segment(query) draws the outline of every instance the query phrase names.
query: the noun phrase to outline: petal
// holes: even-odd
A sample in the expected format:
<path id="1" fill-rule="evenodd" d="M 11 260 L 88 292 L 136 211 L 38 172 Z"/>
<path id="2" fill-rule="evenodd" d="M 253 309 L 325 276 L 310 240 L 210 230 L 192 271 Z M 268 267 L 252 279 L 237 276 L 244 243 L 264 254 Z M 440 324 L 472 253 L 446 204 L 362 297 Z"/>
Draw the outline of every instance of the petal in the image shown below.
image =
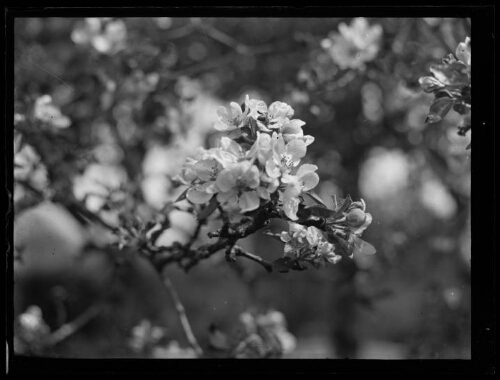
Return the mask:
<path id="1" fill-rule="evenodd" d="M 251 188 L 255 188 L 259 185 L 260 181 L 259 176 L 259 172 L 258 168 L 254 165 L 252 165 L 252 167 L 244 173 L 243 174 L 241 178 L 242 182 L 246 184 L 246 186 L 250 187 Z"/>
<path id="2" fill-rule="evenodd" d="M 269 177 L 273 178 L 277 178 L 280 176 L 281 172 L 279 167 L 278 167 L 273 159 L 270 159 L 266 162 L 265 167 L 266 173 Z"/>
<path id="3" fill-rule="evenodd" d="M 230 117 L 227 109 L 225 108 L 227 107 L 219 106 L 216 112 L 219 118 L 219 120 L 224 121 L 228 121 Z"/>
<path id="4" fill-rule="evenodd" d="M 212 180 L 216 173 L 222 168 L 220 164 L 216 161 L 212 159 L 206 159 L 196 163 L 193 168 L 199 178 L 203 181 L 208 181 Z"/>
<path id="5" fill-rule="evenodd" d="M 220 143 L 220 147 L 225 151 L 235 156 L 236 157 L 240 157 L 243 155 L 243 151 L 240 145 L 230 138 L 224 136 L 224 137 L 221 138 Z"/>
<path id="6" fill-rule="evenodd" d="M 187 199 L 191 202 L 197 204 L 204 204 L 208 202 L 212 197 L 214 195 L 206 192 L 200 191 L 194 188 L 189 188 L 186 194 Z"/>
<path id="7" fill-rule="evenodd" d="M 236 184 L 236 179 L 233 173 L 229 170 L 228 169 L 224 169 L 218 176 L 216 180 L 216 185 L 220 190 L 222 192 L 227 192 L 233 188 Z"/>
<path id="8" fill-rule="evenodd" d="M 319 177 L 316 173 L 312 172 L 305 175 L 300 178 L 300 179 L 303 183 L 303 191 L 307 191 L 315 187 L 319 182 Z"/>
<path id="9" fill-rule="evenodd" d="M 239 199 L 238 203 L 242 213 L 252 211 L 258 208 L 260 204 L 260 199 L 256 192 L 244 192 L 239 198 Z"/>
<path id="10" fill-rule="evenodd" d="M 229 125 L 221 121 L 218 121 L 213 124 L 214 129 L 218 130 L 219 131 L 228 131 L 236 129 L 236 127 L 231 125 Z"/>
<path id="11" fill-rule="evenodd" d="M 306 124 L 304 121 L 298 119 L 294 119 L 292 120 L 291 120 L 282 127 L 281 132 L 284 134 L 299 134 L 303 133 L 301 127 Z"/>
<path id="12" fill-rule="evenodd" d="M 217 201 L 221 204 L 225 203 L 232 197 L 236 197 L 236 192 L 234 191 L 230 191 L 226 192 L 219 192 L 217 195 Z"/>
<path id="13" fill-rule="evenodd" d="M 258 187 L 257 190 L 256 190 L 259 197 L 266 200 L 270 200 L 270 193 L 268 189 L 264 187 Z"/>
<path id="14" fill-rule="evenodd" d="M 280 161 L 282 156 L 285 152 L 285 143 L 282 135 L 275 132 L 274 132 L 272 136 L 272 141 L 273 153 L 275 158 L 278 162 Z"/>
<path id="15" fill-rule="evenodd" d="M 231 102 L 230 105 L 232 113 L 232 117 L 240 117 L 243 113 L 243 112 L 240 105 L 239 104 L 235 102 Z"/>
<path id="16" fill-rule="evenodd" d="M 312 172 L 314 172 L 319 168 L 315 165 L 311 164 L 303 164 L 297 171 L 296 175 L 299 179 L 300 178 L 305 175 Z"/>
<path id="17" fill-rule="evenodd" d="M 296 139 L 289 142 L 286 147 L 286 152 L 291 155 L 293 160 L 295 161 L 298 159 L 303 158 L 306 154 L 307 149 L 305 144 L 304 141 Z"/>
<path id="18" fill-rule="evenodd" d="M 285 197 L 283 204 L 283 209 L 287 217 L 292 220 L 297 220 L 298 218 L 296 214 L 298 210 L 299 201 L 297 198 L 291 197 Z"/>

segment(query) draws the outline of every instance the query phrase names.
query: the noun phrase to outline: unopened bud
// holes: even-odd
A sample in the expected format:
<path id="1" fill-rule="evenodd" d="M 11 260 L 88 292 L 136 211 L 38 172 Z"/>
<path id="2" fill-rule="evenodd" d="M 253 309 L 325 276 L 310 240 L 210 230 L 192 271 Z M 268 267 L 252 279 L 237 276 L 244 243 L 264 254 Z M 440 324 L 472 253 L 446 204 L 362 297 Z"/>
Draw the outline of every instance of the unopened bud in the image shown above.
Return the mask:
<path id="1" fill-rule="evenodd" d="M 365 224 L 366 216 L 365 212 L 360 209 L 357 208 L 350 211 L 347 216 L 347 224 L 352 227 L 357 227 L 362 226 L 364 222 Z"/>

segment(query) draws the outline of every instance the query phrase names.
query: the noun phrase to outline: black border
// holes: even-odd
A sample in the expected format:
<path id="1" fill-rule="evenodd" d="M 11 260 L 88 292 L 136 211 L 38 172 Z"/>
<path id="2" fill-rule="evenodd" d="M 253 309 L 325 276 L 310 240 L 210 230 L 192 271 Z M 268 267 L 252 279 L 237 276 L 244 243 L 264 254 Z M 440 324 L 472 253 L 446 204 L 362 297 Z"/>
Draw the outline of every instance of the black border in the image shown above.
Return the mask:
<path id="1" fill-rule="evenodd" d="M 7 254 L 5 303 L 6 317 L 6 336 L 9 343 L 9 376 L 53 374 L 90 375 L 97 374 L 112 375 L 133 374 L 162 375 L 173 373 L 214 374 L 224 373 L 245 374 L 332 374 L 369 375 L 382 374 L 403 376 L 425 374 L 447 375 L 455 377 L 496 374 L 498 361 L 498 341 L 496 293 L 496 277 L 498 262 L 495 241 L 495 216 L 500 214 L 495 197 L 496 180 L 495 155 L 495 61 L 497 45 L 495 39 L 495 7 L 494 3 L 478 2 L 476 4 L 460 5 L 413 4 L 404 6 L 359 4 L 330 7 L 284 6 L 267 7 L 247 6 L 201 7 L 203 6 L 94 8 L 82 7 L 74 8 L 40 7 L 24 8 L 4 7 L 5 37 L 5 136 L 5 168 L 6 192 L 3 198 L 6 204 L 6 237 L 4 245 Z M 472 69 L 474 80 L 473 96 L 474 154 L 472 161 L 472 192 L 471 196 L 472 224 L 472 356 L 472 360 L 401 360 L 397 361 L 348 359 L 344 360 L 320 359 L 273 360 L 231 360 L 215 359 L 187 360 L 97 359 L 61 359 L 12 356 L 12 329 L 13 307 L 12 255 L 13 217 L 9 210 L 13 184 L 12 165 L 12 128 L 8 127 L 13 119 L 13 20 L 18 17 L 58 17 L 129 16 L 145 17 L 162 15 L 177 17 L 339 17 L 355 16 L 376 17 L 470 17 L 472 21 L 472 39 L 474 43 L 474 65 Z"/>

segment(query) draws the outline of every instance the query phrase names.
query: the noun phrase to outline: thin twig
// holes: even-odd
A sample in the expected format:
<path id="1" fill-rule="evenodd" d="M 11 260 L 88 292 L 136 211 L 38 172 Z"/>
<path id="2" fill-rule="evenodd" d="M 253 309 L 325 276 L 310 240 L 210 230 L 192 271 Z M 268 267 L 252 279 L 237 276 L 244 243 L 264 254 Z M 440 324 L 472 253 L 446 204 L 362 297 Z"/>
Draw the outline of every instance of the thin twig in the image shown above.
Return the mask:
<path id="1" fill-rule="evenodd" d="M 46 345 L 52 346 L 57 344 L 66 339 L 75 333 L 94 318 L 101 312 L 103 307 L 102 304 L 97 305 L 95 304 L 91 306 L 71 322 L 64 324 L 50 335 L 45 342 Z"/>
<path id="2" fill-rule="evenodd" d="M 198 343 L 196 338 L 193 333 L 188 319 L 183 306 L 173 285 L 168 277 L 164 277 L 164 284 L 168 290 L 174 303 L 176 309 L 178 313 L 181 324 L 187 339 L 190 344 L 196 352 L 199 358 L 203 355 L 203 351 Z"/>
<path id="3" fill-rule="evenodd" d="M 273 270 L 273 265 L 269 262 L 259 256 L 246 251 L 242 248 L 238 246 L 234 246 L 233 251 L 237 257 L 238 256 L 245 257 L 260 264 L 261 265 L 265 268 L 267 272 L 271 273 Z"/>

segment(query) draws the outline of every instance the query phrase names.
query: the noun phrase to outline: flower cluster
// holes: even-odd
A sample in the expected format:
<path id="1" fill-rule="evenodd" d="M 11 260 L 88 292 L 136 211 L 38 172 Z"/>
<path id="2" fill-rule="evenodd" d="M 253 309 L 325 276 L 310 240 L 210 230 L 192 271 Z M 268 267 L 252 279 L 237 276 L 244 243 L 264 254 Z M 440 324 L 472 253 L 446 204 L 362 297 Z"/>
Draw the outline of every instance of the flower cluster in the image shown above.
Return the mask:
<path id="1" fill-rule="evenodd" d="M 325 237 L 337 247 L 351 258 L 355 253 L 368 254 L 374 254 L 376 251 L 374 247 L 360 238 L 363 232 L 372 222 L 372 215 L 366 212 L 366 204 L 363 200 L 352 202 L 349 196 L 340 207 L 336 207 L 335 214 L 331 217 L 326 217 L 325 230 Z"/>
<path id="2" fill-rule="evenodd" d="M 313 136 L 305 135 L 301 127 L 306 123 L 298 119 L 292 119 L 294 111 L 289 105 L 283 102 L 273 102 L 269 107 L 261 100 L 251 99 L 247 96 L 242 106 L 232 101 L 229 109 L 220 106 L 217 111 L 218 121 L 215 125 L 216 130 L 226 133 L 219 141 L 217 147 L 209 149 L 200 148 L 195 157 L 189 159 L 177 179 L 182 183 L 189 186 L 185 197 L 194 204 L 205 204 L 215 197 L 218 203 L 233 220 L 244 214 L 258 209 L 261 205 L 274 199 L 279 199 L 284 213 L 289 220 L 297 220 L 297 213 L 300 201 L 299 197 L 303 192 L 313 189 L 318 183 L 317 166 L 309 164 L 299 165 L 301 160 L 306 154 L 307 148 L 314 140 Z"/>
<path id="3" fill-rule="evenodd" d="M 261 358 L 280 357 L 290 353 L 296 348 L 296 338 L 288 331 L 285 316 L 281 312 L 274 310 L 269 310 L 265 312 L 246 311 L 240 314 L 239 320 L 243 328 L 243 337 L 232 351 L 235 358 Z"/>
<path id="4" fill-rule="evenodd" d="M 327 263 L 335 264 L 343 257 L 335 253 L 334 245 L 328 242 L 321 231 L 317 228 L 313 226 L 306 227 L 296 223 L 289 222 L 289 231 L 283 231 L 280 236 L 281 240 L 285 243 L 284 251 L 285 255 L 290 255 L 297 260 L 311 263 L 313 266 L 318 267 Z"/>
<path id="5" fill-rule="evenodd" d="M 128 344 L 131 349 L 138 354 L 141 354 L 148 357 L 161 359 L 172 358 L 197 358 L 198 356 L 193 348 L 187 347 L 181 347 L 176 340 L 167 340 L 166 328 L 152 324 L 150 320 L 144 319 L 138 324 L 132 328 L 132 335 L 129 340 Z"/>
<path id="6" fill-rule="evenodd" d="M 329 35 L 329 37 L 322 40 L 321 45 L 329 54 L 334 62 L 342 69 L 364 69 L 365 63 L 373 60 L 377 55 L 380 49 L 380 42 L 382 34 L 382 27 L 379 25 L 369 26 L 368 22 L 364 17 L 359 17 L 352 20 L 350 27 L 344 23 L 340 23 L 338 29 L 340 33 L 334 32 Z"/>
<path id="7" fill-rule="evenodd" d="M 14 348 L 17 353 L 24 354 L 38 354 L 42 351 L 45 341 L 50 334 L 50 329 L 43 317 L 42 310 L 37 305 L 31 305 L 22 313 L 17 317 L 15 327 L 16 330 L 14 338 Z"/>
<path id="8" fill-rule="evenodd" d="M 71 124 L 71 120 L 66 116 L 62 114 L 60 109 L 53 103 L 53 98 L 49 95 L 44 95 L 36 99 L 33 110 L 33 115 L 35 119 L 40 121 L 45 124 L 55 129 L 63 129 L 68 128 Z"/>
<path id="9" fill-rule="evenodd" d="M 441 121 L 452 108 L 456 112 L 462 116 L 462 124 L 459 128 L 459 134 L 464 135 L 470 129 L 471 119 L 471 39 L 467 36 L 464 41 L 458 44 L 454 56 L 450 54 L 443 58 L 441 64 L 431 66 L 430 70 L 433 76 L 427 76 L 419 78 L 419 82 L 423 91 L 434 95 L 434 100 L 430 107 L 426 122 L 435 123 Z"/>
<path id="10" fill-rule="evenodd" d="M 127 31 L 124 22 L 120 20 L 113 20 L 110 18 L 86 18 L 83 24 L 76 28 L 71 35 L 73 41 L 78 44 L 89 44 L 100 53 L 111 55 L 116 53 L 124 48 L 127 36 Z"/>

